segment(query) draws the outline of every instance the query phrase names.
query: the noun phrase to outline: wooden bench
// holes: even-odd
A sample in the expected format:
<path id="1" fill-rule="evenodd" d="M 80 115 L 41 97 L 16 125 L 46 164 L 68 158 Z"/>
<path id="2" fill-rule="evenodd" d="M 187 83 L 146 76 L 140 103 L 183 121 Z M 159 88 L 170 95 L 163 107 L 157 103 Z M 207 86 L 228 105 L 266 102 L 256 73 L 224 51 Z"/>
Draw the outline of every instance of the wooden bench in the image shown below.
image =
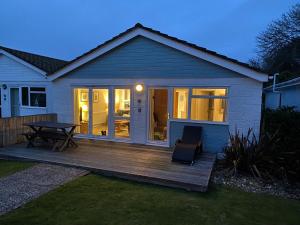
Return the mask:
<path id="1" fill-rule="evenodd" d="M 27 147 L 34 147 L 34 140 L 35 142 L 36 138 L 40 138 L 44 140 L 45 142 L 52 141 L 53 145 L 52 149 L 54 150 L 58 150 L 59 148 L 59 141 L 64 141 L 66 137 L 64 133 L 56 130 L 52 130 L 48 129 L 46 130 L 42 130 L 35 133 L 33 132 L 22 133 L 26 138 L 28 142 Z M 71 142 L 70 144 L 72 144 Z"/>
<path id="2" fill-rule="evenodd" d="M 37 136 L 38 135 L 34 132 L 28 132 L 20 134 L 26 137 L 24 138 L 28 139 L 26 140 L 28 141 L 27 148 L 32 147 L 34 147 L 34 141 Z"/>

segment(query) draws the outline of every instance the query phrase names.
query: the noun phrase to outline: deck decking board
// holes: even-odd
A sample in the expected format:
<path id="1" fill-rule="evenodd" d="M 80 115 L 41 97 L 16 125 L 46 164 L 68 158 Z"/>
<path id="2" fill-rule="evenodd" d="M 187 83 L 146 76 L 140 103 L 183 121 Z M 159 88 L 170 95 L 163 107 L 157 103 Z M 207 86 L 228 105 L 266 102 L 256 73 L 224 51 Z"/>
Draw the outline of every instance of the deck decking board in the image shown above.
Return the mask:
<path id="1" fill-rule="evenodd" d="M 63 152 L 53 152 L 42 147 L 26 148 L 25 145 L 15 145 L 0 149 L 0 155 L 4 157 L 12 157 L 51 163 L 67 165 L 91 170 L 107 176 L 114 176 L 125 179 L 156 184 L 171 187 L 181 188 L 194 191 L 206 191 L 216 155 L 207 153 L 202 153 L 193 166 L 176 163 L 171 162 L 172 151 L 167 148 L 158 147 L 158 148 L 141 145 L 137 145 L 120 143 L 114 143 L 103 141 L 89 141 L 78 141 L 79 147 L 75 149 L 68 149 Z"/>

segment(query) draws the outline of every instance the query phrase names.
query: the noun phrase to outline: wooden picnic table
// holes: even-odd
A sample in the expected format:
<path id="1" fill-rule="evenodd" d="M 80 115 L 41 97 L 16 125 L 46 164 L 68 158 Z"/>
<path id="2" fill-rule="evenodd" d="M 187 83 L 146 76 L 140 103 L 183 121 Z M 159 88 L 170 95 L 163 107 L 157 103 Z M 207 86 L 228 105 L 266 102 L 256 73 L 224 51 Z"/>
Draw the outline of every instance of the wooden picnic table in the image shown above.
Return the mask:
<path id="1" fill-rule="evenodd" d="M 24 133 L 24 134 L 28 141 L 28 143 L 27 147 L 34 146 L 34 142 L 36 138 L 40 138 L 46 141 L 50 140 L 54 143 L 52 149 L 55 150 L 62 151 L 66 148 L 70 146 L 78 147 L 73 138 L 75 129 L 77 125 L 76 124 L 66 123 L 53 122 L 47 121 L 40 121 L 38 122 L 34 122 L 24 123 L 23 125 L 31 128 L 32 132 Z M 61 143 L 63 144 L 59 145 L 59 141 L 63 142 Z"/>

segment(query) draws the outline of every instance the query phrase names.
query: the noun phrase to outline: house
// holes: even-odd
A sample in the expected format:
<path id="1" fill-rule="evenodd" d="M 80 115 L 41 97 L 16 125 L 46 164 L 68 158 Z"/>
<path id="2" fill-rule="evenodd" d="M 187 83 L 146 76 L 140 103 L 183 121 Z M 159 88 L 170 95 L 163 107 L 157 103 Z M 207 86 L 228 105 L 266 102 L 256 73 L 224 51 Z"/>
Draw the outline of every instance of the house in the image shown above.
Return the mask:
<path id="1" fill-rule="evenodd" d="M 0 46 L 0 117 L 22 116 L 26 115 L 41 114 L 50 112 L 48 101 L 50 102 L 50 95 L 48 92 L 48 87 L 51 83 L 47 75 L 52 73 L 67 63 L 65 61 L 56 59 L 8 48 Z"/>
<path id="2" fill-rule="evenodd" d="M 266 108 L 275 109 L 284 106 L 295 107 L 295 110 L 300 111 L 300 77 L 283 82 L 275 84 L 275 88 L 273 88 L 273 86 L 266 87 L 264 90 L 265 96 L 265 106 Z"/>
<path id="3" fill-rule="evenodd" d="M 79 125 L 77 129 L 78 137 L 155 145 L 170 146 L 174 145 L 176 139 L 181 137 L 184 126 L 190 124 L 203 127 L 203 134 L 204 150 L 211 152 L 220 152 L 227 143 L 229 132 L 233 132 L 237 129 L 244 133 L 251 127 L 257 135 L 260 129 L 262 84 L 269 79 L 266 74 L 246 64 L 211 51 L 144 26 L 137 24 L 131 28 L 71 61 L 51 74 L 47 74 L 47 81 L 51 81 L 48 88 L 51 96 L 47 96 L 47 106 L 49 102 L 49 111 L 57 113 L 59 122 L 73 122 Z"/>

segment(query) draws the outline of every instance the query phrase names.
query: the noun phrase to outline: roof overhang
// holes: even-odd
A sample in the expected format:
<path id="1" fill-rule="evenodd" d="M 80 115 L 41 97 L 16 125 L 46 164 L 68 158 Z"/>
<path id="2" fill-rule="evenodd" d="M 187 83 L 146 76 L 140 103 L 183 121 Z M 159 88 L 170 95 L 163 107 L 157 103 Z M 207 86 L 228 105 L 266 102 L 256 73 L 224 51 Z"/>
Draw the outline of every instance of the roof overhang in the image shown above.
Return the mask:
<path id="1" fill-rule="evenodd" d="M 106 43 L 100 46 L 93 51 L 74 60 L 69 64 L 52 74 L 48 79 L 54 80 L 66 74 L 92 60 L 119 46 L 132 39 L 138 36 L 144 37 L 160 43 L 183 52 L 222 67 L 238 73 L 247 77 L 251 78 L 260 82 L 264 82 L 268 81 L 268 75 L 262 72 L 260 72 L 225 59 L 198 49 L 186 44 L 177 41 L 159 34 L 158 32 L 152 32 L 142 27 L 135 27 L 133 29 Z"/>
<path id="2" fill-rule="evenodd" d="M 2 49 L 0 49 L 0 54 L 2 54 L 19 63 L 37 72 L 43 76 L 43 77 L 47 78 L 47 73 L 44 71 L 31 64 L 27 62 L 22 59 L 21 59 L 6 51 Z"/>

